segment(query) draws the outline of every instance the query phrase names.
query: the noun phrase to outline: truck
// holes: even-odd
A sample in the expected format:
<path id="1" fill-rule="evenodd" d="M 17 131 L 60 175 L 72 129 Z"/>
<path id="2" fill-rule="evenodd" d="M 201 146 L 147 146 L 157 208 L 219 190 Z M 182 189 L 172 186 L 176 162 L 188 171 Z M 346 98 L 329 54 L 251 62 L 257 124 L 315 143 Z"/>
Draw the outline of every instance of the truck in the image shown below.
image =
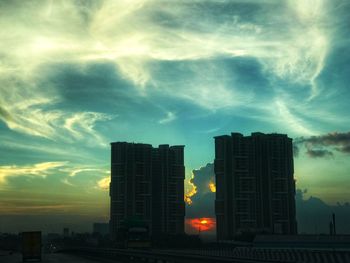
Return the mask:
<path id="1" fill-rule="evenodd" d="M 124 248 L 131 249 L 151 249 L 151 243 L 149 229 L 148 224 L 140 218 L 133 216 L 135 217 L 130 217 L 126 219 L 122 222 L 121 227 L 119 230 L 119 234 L 117 235 L 119 240 L 119 246 Z"/>
<path id="2" fill-rule="evenodd" d="M 21 233 L 22 241 L 22 247 L 21 245 L 22 251 L 22 260 L 23 262 L 36 260 L 37 261 L 41 261 L 42 257 L 41 244 L 41 231 L 32 231 L 30 232 L 23 232 Z"/>
<path id="3" fill-rule="evenodd" d="M 150 249 L 151 247 L 151 240 L 150 242 L 149 232 L 147 227 L 129 227 L 127 231 L 127 237 L 125 241 L 125 244 L 126 248 L 141 249 Z"/>

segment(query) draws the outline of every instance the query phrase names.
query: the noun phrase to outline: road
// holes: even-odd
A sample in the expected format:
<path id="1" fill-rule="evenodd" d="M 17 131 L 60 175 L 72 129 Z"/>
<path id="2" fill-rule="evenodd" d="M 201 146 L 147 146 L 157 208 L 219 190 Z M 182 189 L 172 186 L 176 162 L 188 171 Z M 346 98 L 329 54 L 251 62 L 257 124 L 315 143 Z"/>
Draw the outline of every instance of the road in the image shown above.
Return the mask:
<path id="1" fill-rule="evenodd" d="M 42 257 L 42 263 L 96 263 L 100 262 L 107 263 L 120 263 L 120 261 L 114 260 L 109 260 L 101 259 L 101 260 L 90 258 L 85 258 L 73 255 L 64 254 L 62 253 L 58 253 L 46 254 L 44 253 Z M 2 252 L 0 254 L 0 262 L 3 263 L 22 263 L 22 258 L 20 253 L 15 253 L 11 255 L 8 254 L 8 253 Z"/>

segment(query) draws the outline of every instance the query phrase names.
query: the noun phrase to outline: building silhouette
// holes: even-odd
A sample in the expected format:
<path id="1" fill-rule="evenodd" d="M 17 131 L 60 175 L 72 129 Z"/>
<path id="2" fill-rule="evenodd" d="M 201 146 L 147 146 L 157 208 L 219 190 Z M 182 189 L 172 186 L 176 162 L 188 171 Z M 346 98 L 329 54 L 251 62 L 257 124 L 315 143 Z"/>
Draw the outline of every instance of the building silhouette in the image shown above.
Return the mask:
<path id="1" fill-rule="evenodd" d="M 293 152 L 292 139 L 282 134 L 265 134 L 256 132 L 247 137 L 237 133 L 215 137 L 215 162 L 216 190 L 215 210 L 217 222 L 217 240 L 233 239 L 240 235 L 248 233 L 289 234 L 297 234 L 297 228 L 295 206 L 295 182 L 293 176 L 294 171 L 293 162 Z"/>
<path id="2" fill-rule="evenodd" d="M 105 236 L 109 234 L 109 224 L 107 223 L 93 223 L 93 228 L 92 233 L 94 234 L 98 234 L 102 236 Z"/>
<path id="3" fill-rule="evenodd" d="M 124 222 L 133 218 L 137 218 L 143 222 L 148 228 L 150 236 L 155 237 L 166 234 L 180 234 L 184 233 L 184 218 L 185 214 L 184 193 L 184 180 L 185 176 L 184 157 L 184 146 L 177 146 L 161 145 L 157 148 L 153 148 L 150 144 L 119 142 L 115 142 L 111 144 L 111 172 L 110 195 L 111 200 L 110 213 L 110 230 L 112 238 L 117 238 L 119 231 L 122 227 Z"/>
<path id="4" fill-rule="evenodd" d="M 69 228 L 63 228 L 63 233 L 62 231 L 63 237 L 69 237 Z"/>

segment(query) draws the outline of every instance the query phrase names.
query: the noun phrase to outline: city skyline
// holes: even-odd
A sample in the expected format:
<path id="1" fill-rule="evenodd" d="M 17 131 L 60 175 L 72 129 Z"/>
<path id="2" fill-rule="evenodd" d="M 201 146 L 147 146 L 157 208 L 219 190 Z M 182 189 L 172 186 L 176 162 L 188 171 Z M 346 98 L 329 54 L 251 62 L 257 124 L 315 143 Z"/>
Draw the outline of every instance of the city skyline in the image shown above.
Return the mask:
<path id="1" fill-rule="evenodd" d="M 0 38 L 0 212 L 0 232 L 33 226 L 42 218 L 49 232 L 66 227 L 83 231 L 94 222 L 107 222 L 109 217 L 109 143 L 113 141 L 146 142 L 152 144 L 186 145 L 185 157 L 187 202 L 193 201 L 188 210 L 193 217 L 206 217 L 198 200 L 212 197 L 213 189 L 212 174 L 203 171 L 214 161 L 214 137 L 236 131 L 246 134 L 257 131 L 265 133 L 283 133 L 294 139 L 296 188 L 304 202 L 320 200 L 328 207 L 350 213 L 346 204 L 350 199 L 347 187 L 349 183 L 350 121 L 347 114 L 350 95 L 347 85 L 350 74 L 347 66 L 349 59 L 348 31 L 350 4 L 343 0 L 329 1 L 320 0 L 308 1 L 239 0 L 229 1 L 171 1 L 166 4 L 162 1 L 102 1 L 1 1 Z M 193 182 L 197 183 L 195 191 L 189 180 Z"/>

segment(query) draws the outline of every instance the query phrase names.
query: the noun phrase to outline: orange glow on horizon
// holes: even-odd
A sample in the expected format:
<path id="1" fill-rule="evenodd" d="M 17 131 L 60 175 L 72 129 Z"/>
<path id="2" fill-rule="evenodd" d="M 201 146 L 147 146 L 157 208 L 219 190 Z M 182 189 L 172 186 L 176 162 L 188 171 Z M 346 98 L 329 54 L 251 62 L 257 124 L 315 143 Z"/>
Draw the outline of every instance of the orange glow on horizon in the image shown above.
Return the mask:
<path id="1" fill-rule="evenodd" d="M 192 219 L 187 219 L 186 222 L 189 226 L 192 229 L 189 229 L 193 232 L 197 232 L 210 231 L 215 229 L 215 227 L 216 223 L 214 218 L 190 218 Z"/>

